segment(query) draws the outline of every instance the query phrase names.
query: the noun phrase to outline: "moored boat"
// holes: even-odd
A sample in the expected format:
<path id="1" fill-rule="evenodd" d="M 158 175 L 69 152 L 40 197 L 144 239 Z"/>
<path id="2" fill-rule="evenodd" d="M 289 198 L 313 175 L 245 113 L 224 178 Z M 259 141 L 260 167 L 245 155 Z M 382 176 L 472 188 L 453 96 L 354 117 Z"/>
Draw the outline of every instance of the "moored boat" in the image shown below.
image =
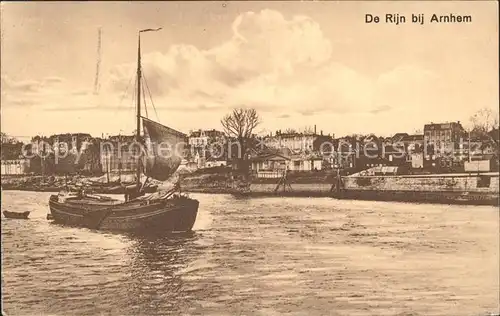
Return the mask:
<path id="1" fill-rule="evenodd" d="M 89 188 L 90 191 L 97 194 L 125 194 L 127 190 L 125 186 L 121 185 L 91 185 Z M 159 186 L 155 185 L 147 185 L 142 189 L 146 193 L 153 193 L 157 192 Z"/>
<path id="2" fill-rule="evenodd" d="M 150 31 L 157 31 L 152 29 L 139 30 L 139 37 L 137 71 L 137 115 L 136 142 L 146 146 L 137 165 L 136 176 L 136 184 L 132 187 L 125 187 L 125 201 L 97 195 L 87 194 L 85 188 L 81 188 L 74 192 L 61 191 L 58 195 L 50 195 L 49 204 L 51 217 L 55 223 L 97 229 L 117 231 L 131 231 L 149 234 L 155 232 L 182 232 L 191 230 L 195 222 L 198 210 L 199 202 L 180 192 L 180 183 L 176 184 L 171 190 L 158 192 L 147 195 L 146 190 L 148 179 L 151 178 L 160 181 L 167 181 L 180 166 L 183 148 L 186 143 L 186 135 L 141 115 L 141 62 L 140 33 Z M 160 155 L 160 145 L 166 145 L 174 149 L 167 155 Z M 141 140 L 141 121 L 144 132 L 145 144 Z M 141 183 L 141 173 L 147 177 L 144 183 Z"/>
<path id="3" fill-rule="evenodd" d="M 199 202 L 179 193 L 168 197 L 164 192 L 164 196 L 147 196 L 124 202 L 115 199 L 89 195 L 79 196 L 52 195 L 49 201 L 51 216 L 56 223 L 95 229 L 122 231 L 141 231 L 146 233 L 163 231 L 170 232 L 177 232 L 190 231 L 195 223 Z"/>
<path id="4" fill-rule="evenodd" d="M 17 219 L 28 219 L 30 212 L 30 211 L 21 212 L 17 212 L 3 211 L 3 213 L 6 218 Z"/>

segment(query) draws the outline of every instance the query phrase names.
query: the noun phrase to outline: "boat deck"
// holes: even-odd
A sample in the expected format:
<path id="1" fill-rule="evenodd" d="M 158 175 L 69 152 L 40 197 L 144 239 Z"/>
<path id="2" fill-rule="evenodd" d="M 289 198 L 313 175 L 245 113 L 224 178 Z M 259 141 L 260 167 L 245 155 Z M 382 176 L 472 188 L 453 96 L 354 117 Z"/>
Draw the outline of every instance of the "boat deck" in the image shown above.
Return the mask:
<path id="1" fill-rule="evenodd" d="M 93 205 L 110 206 L 124 203 L 124 201 L 119 200 L 105 197 L 101 199 L 99 198 L 84 196 L 86 197 L 75 197 L 67 198 L 66 201 L 67 203 L 81 205 Z"/>

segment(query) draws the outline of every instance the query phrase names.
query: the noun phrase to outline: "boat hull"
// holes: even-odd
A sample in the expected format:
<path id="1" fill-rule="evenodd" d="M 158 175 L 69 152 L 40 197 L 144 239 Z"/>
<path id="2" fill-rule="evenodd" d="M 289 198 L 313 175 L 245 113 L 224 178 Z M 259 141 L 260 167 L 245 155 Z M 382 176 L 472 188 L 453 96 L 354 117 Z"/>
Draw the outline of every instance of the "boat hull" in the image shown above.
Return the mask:
<path id="1" fill-rule="evenodd" d="M 17 219 L 28 219 L 28 217 L 30 213 L 29 211 L 24 212 L 20 213 L 16 212 L 3 211 L 3 213 L 6 218 Z"/>
<path id="2" fill-rule="evenodd" d="M 116 204 L 111 204 L 117 202 L 86 204 L 72 203 L 79 201 L 76 199 L 72 202 L 59 202 L 57 195 L 52 195 L 49 201 L 50 210 L 53 221 L 60 224 L 83 227 L 94 229 L 117 231 L 129 231 L 150 233 L 155 232 L 183 232 L 192 230 L 197 214 L 199 203 L 197 200 L 181 197 L 163 200 L 120 202 Z"/>
<path id="3" fill-rule="evenodd" d="M 126 192 L 125 188 L 122 186 L 117 185 L 119 186 L 105 187 L 107 186 L 99 187 L 91 187 L 90 190 L 95 193 L 98 194 L 125 194 Z M 153 193 L 157 192 L 157 186 L 150 186 L 152 187 L 147 186 L 142 190 L 146 193 Z"/>

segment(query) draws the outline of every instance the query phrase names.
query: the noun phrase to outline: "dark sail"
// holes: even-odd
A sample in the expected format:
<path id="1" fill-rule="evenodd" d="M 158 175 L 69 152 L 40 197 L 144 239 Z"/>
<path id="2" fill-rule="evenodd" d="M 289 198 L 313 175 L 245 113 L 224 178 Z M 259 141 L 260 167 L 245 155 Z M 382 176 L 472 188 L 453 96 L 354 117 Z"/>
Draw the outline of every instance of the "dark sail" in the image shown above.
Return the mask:
<path id="1" fill-rule="evenodd" d="M 175 130 L 143 117 L 142 119 L 145 139 L 146 155 L 144 158 L 144 168 L 143 173 L 149 177 L 160 181 L 164 181 L 171 177 L 173 173 L 177 170 L 181 162 L 185 144 L 187 141 L 187 135 Z"/>

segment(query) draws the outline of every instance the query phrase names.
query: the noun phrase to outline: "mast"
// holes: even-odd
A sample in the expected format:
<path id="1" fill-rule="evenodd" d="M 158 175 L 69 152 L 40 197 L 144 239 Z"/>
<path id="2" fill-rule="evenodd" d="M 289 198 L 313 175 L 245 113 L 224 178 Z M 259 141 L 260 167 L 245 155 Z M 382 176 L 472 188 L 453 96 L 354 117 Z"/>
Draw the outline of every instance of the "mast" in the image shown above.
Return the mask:
<path id="1" fill-rule="evenodd" d="M 119 154 L 118 171 L 118 183 L 121 183 L 121 175 L 122 161 L 123 160 L 122 157 L 121 149 Z M 120 134 L 119 136 L 119 141 L 121 145 L 122 138 Z"/>
<path id="2" fill-rule="evenodd" d="M 141 58 L 140 37 L 140 33 L 144 32 L 157 31 L 161 30 L 163 28 L 159 28 L 155 29 L 143 29 L 138 32 L 138 48 L 137 71 L 137 115 L 136 120 L 137 118 L 136 129 L 136 141 L 138 144 L 140 140 L 141 116 Z M 141 188 L 140 175 L 141 177 L 140 159 L 140 155 L 137 162 L 136 175 L 136 185 L 139 190 Z M 142 156 L 142 149 L 140 153 Z"/>
<path id="3" fill-rule="evenodd" d="M 140 141 L 140 129 L 141 107 L 141 56 L 140 39 L 140 35 L 141 31 L 139 31 L 138 38 L 138 50 L 137 73 L 137 100 L 136 133 L 136 142 L 139 143 Z M 136 184 L 139 189 L 141 184 L 140 181 L 140 177 L 141 173 L 140 166 L 140 155 L 137 161 L 136 176 Z"/>
<path id="4" fill-rule="evenodd" d="M 106 169 L 107 181 L 108 185 L 110 181 L 110 174 L 109 176 L 110 166 L 110 162 L 111 158 L 109 156 L 106 160 Z"/>
<path id="5" fill-rule="evenodd" d="M 100 70 L 101 58 L 102 53 L 101 50 L 101 43 L 102 29 L 103 28 L 99 27 L 98 32 L 97 55 L 97 59 L 96 70 L 94 85 L 94 94 L 98 94 L 100 86 L 99 81 Z"/>

